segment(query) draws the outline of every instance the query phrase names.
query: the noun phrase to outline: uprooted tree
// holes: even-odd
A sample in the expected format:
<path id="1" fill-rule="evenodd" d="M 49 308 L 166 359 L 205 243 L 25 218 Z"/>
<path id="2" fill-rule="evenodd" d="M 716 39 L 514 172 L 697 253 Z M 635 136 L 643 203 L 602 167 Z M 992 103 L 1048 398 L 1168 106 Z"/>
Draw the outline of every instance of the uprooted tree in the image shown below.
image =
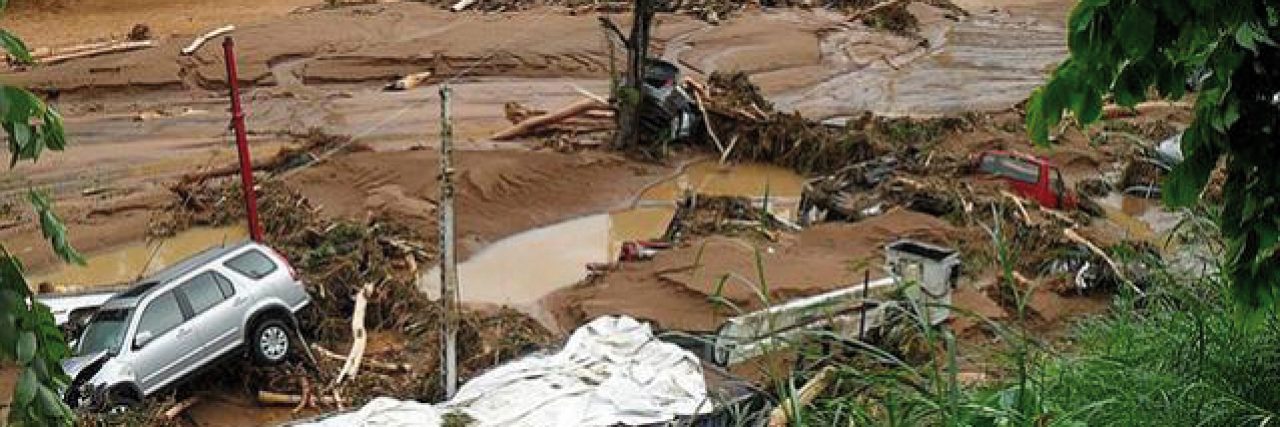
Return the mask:
<path id="1" fill-rule="evenodd" d="M 68 385 L 69 379 L 61 369 L 60 360 L 69 355 L 69 349 L 49 309 L 36 301 L 25 279 L 22 263 L 0 244 L 0 359 L 15 361 L 20 371 L 9 409 L 8 423 L 18 426 L 38 426 L 71 425 L 75 420 L 74 415 L 58 394 L 60 390 Z M 36 161 L 44 150 L 62 150 L 66 144 L 61 118 L 55 109 L 30 92 L 16 87 L 0 84 L 0 123 L 6 134 L 11 155 L 10 168 L 24 160 Z M 52 209 L 50 196 L 31 189 L 28 196 L 35 210 L 43 234 L 49 241 L 55 253 L 66 262 L 83 263 L 83 259 L 69 244 L 65 228 Z M 30 63 L 31 57 L 22 41 L 0 27 L 0 42 L 12 61 Z M 0 13 L 8 2 L 0 0 Z"/>
<path id="2" fill-rule="evenodd" d="M 1082 0 L 1071 13 L 1068 25 L 1069 58 L 1057 67 L 1049 81 L 1031 95 L 1026 118 L 1029 134 L 1039 144 L 1048 144 L 1051 130 L 1059 124 L 1065 110 L 1070 110 L 1082 126 L 1100 120 L 1104 95 L 1110 95 L 1118 105 L 1129 108 L 1146 99 L 1151 88 L 1162 98 L 1175 99 L 1185 97 L 1188 87 L 1199 90 L 1195 96 L 1195 118 L 1182 136 L 1181 147 L 1186 160 L 1174 168 L 1164 184 L 1163 199 L 1170 206 L 1183 207 L 1195 204 L 1221 160 L 1226 177 L 1219 225 L 1229 244 L 1226 256 L 1233 297 L 1251 313 L 1258 314 L 1275 307 L 1280 295 L 1280 172 L 1272 165 L 1280 155 L 1280 59 L 1280 2 L 1269 0 Z"/>

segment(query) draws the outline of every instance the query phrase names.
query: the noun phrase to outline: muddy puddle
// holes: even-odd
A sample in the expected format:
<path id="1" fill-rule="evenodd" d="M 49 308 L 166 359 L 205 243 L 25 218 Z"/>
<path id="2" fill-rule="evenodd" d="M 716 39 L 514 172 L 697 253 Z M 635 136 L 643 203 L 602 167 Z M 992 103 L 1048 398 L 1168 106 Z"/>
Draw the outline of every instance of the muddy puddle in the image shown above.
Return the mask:
<path id="1" fill-rule="evenodd" d="M 640 194 L 634 208 L 576 218 L 556 224 L 519 233 L 494 243 L 458 266 L 460 298 L 465 302 L 508 305 L 525 312 L 554 330 L 554 320 L 541 304 L 542 298 L 560 288 L 577 283 L 588 275 L 587 264 L 606 263 L 617 259 L 624 242 L 661 238 L 675 213 L 675 200 L 687 189 L 705 194 L 742 196 L 759 199 L 762 204 L 767 194 L 770 209 L 779 215 L 790 215 L 798 201 L 804 179 L 787 169 L 765 165 L 744 165 L 722 166 L 713 162 L 700 162 L 688 166 L 679 174 L 661 182 Z M 420 282 L 421 289 L 433 299 L 439 296 L 439 267 L 427 271 Z"/>
<path id="2" fill-rule="evenodd" d="M 1151 199 L 1114 193 L 1103 198 L 1097 200 L 1106 213 L 1107 217 L 1124 231 L 1124 238 L 1128 238 L 1144 240 L 1159 246 L 1163 244 L 1169 234 L 1178 224 L 1182 217 L 1178 213 L 1165 210 L 1158 198 Z"/>
<path id="3" fill-rule="evenodd" d="M 150 242 L 137 242 L 94 254 L 86 254 L 86 266 L 63 265 L 54 270 L 39 272 L 29 281 L 34 287 L 46 282 L 58 291 L 72 291 L 85 288 L 127 284 L 142 276 L 152 273 L 210 247 L 235 242 L 245 238 L 247 233 L 242 224 L 233 226 L 213 228 L 193 228 L 171 237 Z"/>

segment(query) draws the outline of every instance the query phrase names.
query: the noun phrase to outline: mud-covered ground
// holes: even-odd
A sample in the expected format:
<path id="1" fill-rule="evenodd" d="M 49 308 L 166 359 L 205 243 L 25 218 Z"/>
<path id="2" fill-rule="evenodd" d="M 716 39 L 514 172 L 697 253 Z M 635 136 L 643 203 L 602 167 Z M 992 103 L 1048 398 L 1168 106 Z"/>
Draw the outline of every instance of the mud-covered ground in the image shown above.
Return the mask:
<path id="1" fill-rule="evenodd" d="M 58 47 L 124 36 L 134 24 L 147 24 L 158 47 L 1 72 L 0 80 L 41 91 L 63 112 L 71 147 L 64 153 L 47 153 L 37 164 L 21 164 L 0 176 L 0 196 L 7 207 L 0 238 L 35 273 L 57 268 L 20 196 L 30 185 L 53 189 L 74 245 L 92 256 L 143 239 L 173 197 L 168 187 L 185 174 L 233 164 L 236 157 L 228 123 L 226 81 L 219 43 L 213 41 L 188 58 L 177 52 L 204 30 L 232 23 L 254 158 L 267 160 L 282 148 L 305 145 L 308 132 L 350 136 L 361 152 L 341 153 L 280 179 L 303 194 L 326 217 L 359 220 L 373 213 L 386 214 L 434 234 L 440 110 L 437 83 L 450 82 L 459 175 L 458 224 L 461 261 L 507 236 L 573 218 L 627 208 L 649 189 L 669 181 L 685 154 L 660 165 L 602 151 L 557 152 L 534 140 L 492 141 L 489 136 L 508 125 L 502 106 L 512 100 L 544 111 L 575 101 L 585 91 L 606 95 L 609 49 L 596 16 L 548 6 L 510 13 L 450 12 L 418 2 L 383 2 L 329 8 L 311 0 L 234 0 L 216 4 L 187 0 L 54 0 L 12 5 L 0 22 L 34 47 Z M 1064 167 L 1069 183 L 1115 171 L 1120 148 L 1091 146 L 1090 137 L 1071 129 L 1052 153 L 1029 148 L 1014 108 L 1066 52 L 1064 22 L 1070 3 L 1053 0 L 957 0 L 968 15 L 916 3 L 908 9 L 920 22 L 913 33 L 895 33 L 848 21 L 842 13 L 819 9 L 747 9 L 713 24 L 686 14 L 660 14 L 655 21 L 653 51 L 700 80 L 716 71 L 746 71 L 781 112 L 794 110 L 813 120 L 873 113 L 888 116 L 978 115 L 981 125 L 946 135 L 933 149 L 958 156 L 996 147 L 1040 152 Z M 707 301 L 707 278 L 730 273 L 755 280 L 754 252 L 762 247 L 767 280 L 781 299 L 857 282 L 884 242 L 908 236 L 944 244 L 962 244 L 975 238 L 940 219 L 909 211 L 896 211 L 860 223 L 822 225 L 755 247 L 735 237 L 715 236 L 664 253 L 651 262 L 627 264 L 595 281 L 555 293 L 545 305 L 564 330 L 598 314 L 626 312 L 677 329 L 710 330 L 725 315 Z M 199 425 L 232 425 L 288 418 L 287 410 L 227 418 L 253 403 L 230 392 L 225 399 L 211 399 L 190 411 Z M 382 85 L 399 75 L 432 71 L 429 84 L 406 92 L 382 92 Z M 1094 300 L 1042 303 L 1087 312 L 1103 308 Z M 1141 222 L 1108 221 L 1096 226 L 1141 234 Z M 977 309 L 991 308 L 987 297 L 975 291 L 959 298 Z M 1185 112 L 1171 111 L 1152 121 L 1185 122 Z M 748 294 L 725 295 L 749 308 L 758 305 Z M 626 30 L 627 15 L 607 15 Z M 704 245 L 700 269 L 688 268 Z"/>

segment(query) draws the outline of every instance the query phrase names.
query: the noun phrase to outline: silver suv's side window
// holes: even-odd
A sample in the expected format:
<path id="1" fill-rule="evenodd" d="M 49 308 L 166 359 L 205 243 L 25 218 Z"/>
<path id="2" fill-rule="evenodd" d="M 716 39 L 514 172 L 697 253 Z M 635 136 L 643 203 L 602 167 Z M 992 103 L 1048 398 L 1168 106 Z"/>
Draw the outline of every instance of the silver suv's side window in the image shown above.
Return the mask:
<path id="1" fill-rule="evenodd" d="M 185 319 L 175 294 L 170 291 L 155 297 L 143 312 L 139 321 L 138 332 L 149 331 L 153 336 L 157 337 L 180 325 Z"/>
<path id="2" fill-rule="evenodd" d="M 217 281 L 222 293 L 225 298 L 230 298 L 235 295 L 235 291 L 234 287 L 230 281 L 223 275 L 218 273 L 214 273 L 213 276 L 216 281 Z"/>
<path id="3" fill-rule="evenodd" d="M 191 309 L 193 316 L 203 312 L 223 301 L 225 297 L 218 281 L 216 277 L 217 273 L 210 271 L 201 274 L 189 280 L 178 287 L 179 291 L 184 295 Z"/>
<path id="4" fill-rule="evenodd" d="M 259 251 L 255 249 L 251 249 L 225 262 L 224 265 L 234 271 L 247 277 L 254 279 L 260 279 L 272 273 L 278 268 L 275 262 Z"/>

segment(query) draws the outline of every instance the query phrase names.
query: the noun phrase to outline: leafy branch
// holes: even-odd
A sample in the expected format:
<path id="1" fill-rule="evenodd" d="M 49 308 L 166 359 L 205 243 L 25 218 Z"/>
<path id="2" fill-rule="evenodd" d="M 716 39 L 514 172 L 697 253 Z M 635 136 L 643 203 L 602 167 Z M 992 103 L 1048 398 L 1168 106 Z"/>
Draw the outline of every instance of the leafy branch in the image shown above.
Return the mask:
<path id="1" fill-rule="evenodd" d="M 0 358 L 17 362 L 20 372 L 9 409 L 8 423 L 17 426 L 40 426 L 73 425 L 75 415 L 59 396 L 69 385 L 70 379 L 61 368 L 60 361 L 70 355 L 70 350 L 48 307 L 36 301 L 26 280 L 22 263 L 0 244 Z M 36 161 L 45 150 L 64 150 L 66 143 L 62 119 L 55 109 L 30 92 L 16 87 L 0 85 L 0 126 L 7 136 L 11 168 L 23 160 Z M 54 252 L 65 262 L 84 264 L 83 257 L 72 248 L 66 234 L 66 228 L 53 210 L 52 202 L 47 194 L 33 190 L 27 195 L 39 219 L 42 234 L 49 241 Z M 31 56 L 23 42 L 7 31 L 0 29 L 0 45 L 12 59 L 21 62 L 31 62 Z M 0 0 L 0 11 L 7 5 L 7 0 Z"/>
<path id="2" fill-rule="evenodd" d="M 1070 57 L 1058 66 L 1047 83 L 1034 92 L 1028 104 L 1026 123 L 1029 135 L 1037 144 L 1048 145 L 1050 130 L 1059 124 L 1068 110 L 1082 126 L 1100 121 L 1104 95 L 1123 107 L 1132 107 L 1153 92 L 1166 100 L 1186 97 L 1189 87 L 1195 88 L 1195 119 L 1180 138 L 1185 161 L 1175 167 L 1165 181 L 1163 195 L 1165 203 L 1179 208 L 1196 204 L 1215 170 L 1221 167 L 1225 174 L 1223 213 L 1219 224 L 1228 242 L 1228 272 L 1233 297 L 1255 318 L 1277 304 L 1280 293 L 1280 172 L 1272 165 L 1280 155 L 1280 106 L 1280 51 L 1275 40 L 1280 39 L 1280 3 L 1264 0 L 1080 0 L 1067 21 Z"/>

